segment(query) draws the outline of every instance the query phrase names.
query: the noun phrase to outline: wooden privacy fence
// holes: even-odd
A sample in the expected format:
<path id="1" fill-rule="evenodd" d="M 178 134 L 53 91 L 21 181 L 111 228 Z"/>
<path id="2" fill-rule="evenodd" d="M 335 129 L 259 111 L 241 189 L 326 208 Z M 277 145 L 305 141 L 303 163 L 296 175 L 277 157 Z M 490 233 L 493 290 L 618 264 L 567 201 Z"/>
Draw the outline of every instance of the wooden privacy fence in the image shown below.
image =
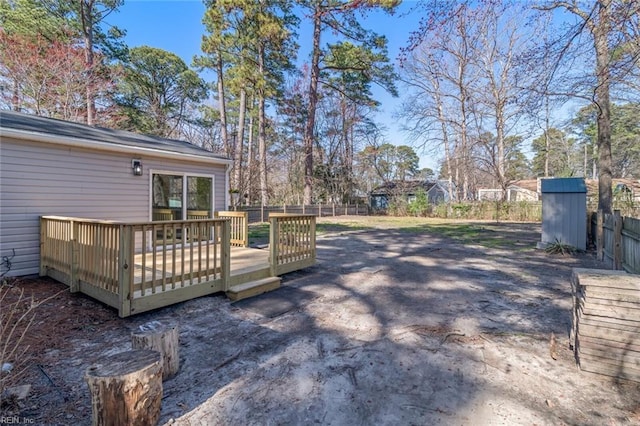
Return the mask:
<path id="1" fill-rule="evenodd" d="M 590 238 L 595 244 L 597 251 L 597 259 L 603 261 L 614 270 L 623 270 L 635 274 L 640 274 L 640 219 L 629 217 L 622 217 L 619 210 L 615 210 L 613 214 L 605 214 L 601 211 L 592 213 L 590 223 Z"/>
<path id="2" fill-rule="evenodd" d="M 337 216 L 348 215 L 369 215 L 369 209 L 367 204 L 349 204 L 345 205 L 327 204 L 319 204 L 317 205 L 294 205 L 272 206 L 240 206 L 234 209 L 234 211 L 240 211 L 248 213 L 248 223 L 252 223 L 267 222 L 271 213 L 280 213 L 298 215 L 313 215 L 317 217 Z"/>
<path id="3" fill-rule="evenodd" d="M 315 237 L 316 233 L 316 219 L 315 215 L 293 215 L 281 213 L 270 213 L 269 217 L 270 225 L 270 255 L 271 275 L 275 276 L 313 265 L 315 263 L 316 251 Z"/>
<path id="4" fill-rule="evenodd" d="M 119 316 L 123 317 L 212 293 L 227 290 L 230 273 L 230 221 L 226 219 L 132 223 L 125 223 L 53 216 L 41 217 L 41 249 L 40 276 L 49 276 L 68 285 L 73 293 L 80 291 L 118 310 Z"/>

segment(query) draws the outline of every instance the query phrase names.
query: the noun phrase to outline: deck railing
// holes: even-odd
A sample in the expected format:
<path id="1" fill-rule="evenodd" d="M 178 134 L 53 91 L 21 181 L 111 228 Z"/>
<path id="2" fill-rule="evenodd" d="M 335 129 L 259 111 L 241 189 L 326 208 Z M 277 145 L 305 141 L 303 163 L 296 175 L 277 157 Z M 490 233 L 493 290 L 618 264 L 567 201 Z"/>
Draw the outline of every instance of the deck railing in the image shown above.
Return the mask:
<path id="1" fill-rule="evenodd" d="M 68 285 L 72 292 L 81 291 L 117 309 L 121 317 L 127 316 L 219 291 L 227 291 L 230 272 L 230 227 L 227 219 L 133 223 L 125 223 L 74 218 L 47 216 L 41 218 L 41 257 L 40 274 L 49 276 Z"/>
<path id="2" fill-rule="evenodd" d="M 273 276 L 279 275 L 306 267 L 311 266 L 315 264 L 316 252 L 315 235 L 316 237 L 316 219 L 315 215 L 296 215 L 280 213 L 270 213 L 269 217 L 270 227 L 270 262 Z"/>
<path id="3" fill-rule="evenodd" d="M 117 309 L 120 317 L 124 317 L 221 291 L 228 291 L 231 280 L 231 238 L 238 245 L 247 245 L 248 237 L 246 213 L 222 212 L 218 219 L 178 220 L 128 223 L 65 217 L 45 216 L 41 218 L 41 251 L 40 276 L 49 276 L 68 285 L 71 292 L 81 292 Z M 256 280 L 255 276 L 263 274 L 275 276 L 313 265 L 315 261 L 315 215 L 271 214 L 269 265 L 264 264 L 264 270 L 253 270 L 234 275 L 234 282 Z"/>
<path id="4" fill-rule="evenodd" d="M 230 241 L 232 246 L 245 247 L 249 246 L 248 212 L 238 211 L 220 211 L 215 213 L 216 217 L 227 219 L 230 219 Z"/>

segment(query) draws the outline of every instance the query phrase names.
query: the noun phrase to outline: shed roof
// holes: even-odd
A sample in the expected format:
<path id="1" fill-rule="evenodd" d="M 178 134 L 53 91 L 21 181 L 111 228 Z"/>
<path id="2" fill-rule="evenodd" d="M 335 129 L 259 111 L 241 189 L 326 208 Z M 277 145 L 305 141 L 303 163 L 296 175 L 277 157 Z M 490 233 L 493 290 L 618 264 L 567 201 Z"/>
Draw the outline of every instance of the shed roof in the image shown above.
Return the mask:
<path id="1" fill-rule="evenodd" d="M 541 193 L 586 193 L 587 189 L 585 183 L 584 178 L 552 178 L 548 179 L 542 179 L 541 184 Z"/>
<path id="2" fill-rule="evenodd" d="M 126 131 L 97 127 L 93 127 L 83 124 L 27 114 L 11 111 L 0 111 L 0 127 L 2 136 L 11 136 L 21 139 L 28 139 L 61 144 L 69 143 L 73 141 L 82 141 L 87 148 L 98 148 L 116 151 L 130 151 L 165 153 L 171 153 L 192 158 L 197 157 L 215 162 L 226 163 L 230 161 L 226 157 L 215 154 L 202 148 L 184 141 L 134 133 Z"/>

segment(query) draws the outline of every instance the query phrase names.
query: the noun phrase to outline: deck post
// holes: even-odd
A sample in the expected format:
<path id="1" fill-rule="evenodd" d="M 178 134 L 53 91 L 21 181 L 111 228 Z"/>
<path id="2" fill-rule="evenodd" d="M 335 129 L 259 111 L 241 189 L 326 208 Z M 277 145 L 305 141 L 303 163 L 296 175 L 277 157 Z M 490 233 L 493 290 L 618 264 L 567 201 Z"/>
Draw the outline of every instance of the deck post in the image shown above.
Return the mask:
<path id="1" fill-rule="evenodd" d="M 242 223 L 243 229 L 244 243 L 244 247 L 249 247 L 249 221 L 248 212 L 244 211 L 246 212 L 243 212 L 243 225 Z"/>
<path id="2" fill-rule="evenodd" d="M 133 284 L 131 281 L 132 274 L 130 272 L 135 266 L 131 257 L 132 245 L 132 227 L 129 225 L 120 225 L 120 235 L 118 259 L 118 284 L 119 316 L 123 318 L 131 315 L 131 299 L 133 295 L 131 293 L 131 288 Z"/>
<path id="3" fill-rule="evenodd" d="M 269 251 L 270 275 L 275 277 L 277 269 L 278 249 L 279 222 L 277 217 L 269 217 L 270 224 Z"/>
<path id="4" fill-rule="evenodd" d="M 40 219 L 40 253 L 39 276 L 41 277 L 46 276 L 47 272 L 47 268 L 43 261 L 43 253 L 48 253 L 47 240 L 46 236 L 47 234 L 47 228 L 48 222 L 45 218 L 41 216 Z"/>
<path id="5" fill-rule="evenodd" d="M 70 237 L 70 251 L 71 249 L 70 258 L 71 263 L 70 268 L 70 277 L 69 284 L 70 292 L 74 293 L 79 291 L 79 280 L 78 276 L 79 260 L 79 222 L 71 220 L 70 223 L 71 236 Z"/>
<path id="6" fill-rule="evenodd" d="M 222 277 L 223 283 L 223 287 L 225 292 L 229 290 L 230 286 L 230 274 L 231 276 L 230 267 L 230 252 L 231 248 L 230 235 L 231 232 L 230 227 L 231 220 L 228 219 L 224 221 L 222 228 L 222 236 L 221 259 Z"/>

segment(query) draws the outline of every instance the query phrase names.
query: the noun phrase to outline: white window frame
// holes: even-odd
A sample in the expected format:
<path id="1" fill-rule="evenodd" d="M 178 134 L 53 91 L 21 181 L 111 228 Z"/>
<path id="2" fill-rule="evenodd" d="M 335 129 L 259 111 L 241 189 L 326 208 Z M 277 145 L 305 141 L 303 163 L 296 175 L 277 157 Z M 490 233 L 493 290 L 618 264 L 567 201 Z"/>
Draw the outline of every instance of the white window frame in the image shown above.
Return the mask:
<path id="1" fill-rule="evenodd" d="M 182 220 L 186 220 L 187 214 L 187 177 L 198 177 L 209 178 L 212 180 L 211 191 L 211 205 L 210 207 L 212 214 L 215 210 L 215 175 L 210 174 L 182 172 L 154 169 L 150 169 L 149 178 L 149 191 L 148 216 L 150 221 L 153 221 L 153 178 L 154 174 L 174 176 L 182 176 Z"/>

